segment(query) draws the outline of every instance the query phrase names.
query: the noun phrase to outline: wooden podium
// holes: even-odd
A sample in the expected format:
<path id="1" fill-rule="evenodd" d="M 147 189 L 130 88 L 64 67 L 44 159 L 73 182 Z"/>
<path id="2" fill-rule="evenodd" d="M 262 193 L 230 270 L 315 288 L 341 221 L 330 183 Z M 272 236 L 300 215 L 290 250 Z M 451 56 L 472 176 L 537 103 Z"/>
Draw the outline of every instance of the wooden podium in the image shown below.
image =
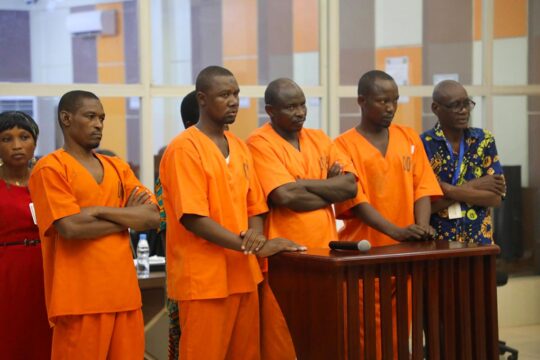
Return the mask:
<path id="1" fill-rule="evenodd" d="M 335 251 L 327 249 L 313 249 L 303 253 L 284 253 L 271 257 L 269 263 L 270 284 L 281 307 L 292 335 L 298 359 L 359 359 L 362 351 L 365 359 L 376 359 L 375 322 L 375 282 L 377 278 L 380 285 L 382 359 L 392 359 L 394 355 L 392 347 L 392 327 L 397 327 L 398 359 L 424 359 L 424 346 L 428 359 L 454 359 L 465 360 L 498 359 L 498 334 L 495 257 L 500 252 L 497 245 L 476 246 L 452 242 L 409 242 L 390 246 L 373 248 L 366 253 L 355 251 Z M 396 285 L 397 311 L 397 324 L 392 324 L 392 311 L 391 296 L 392 280 Z M 364 322 L 360 323 L 359 280 L 363 280 Z M 412 282 L 412 304 L 408 304 L 407 281 Z M 412 305 L 412 332 L 408 328 L 408 307 Z M 364 348 L 360 347 L 360 327 L 364 328 Z M 412 339 L 412 346 L 409 350 L 409 333 Z"/>

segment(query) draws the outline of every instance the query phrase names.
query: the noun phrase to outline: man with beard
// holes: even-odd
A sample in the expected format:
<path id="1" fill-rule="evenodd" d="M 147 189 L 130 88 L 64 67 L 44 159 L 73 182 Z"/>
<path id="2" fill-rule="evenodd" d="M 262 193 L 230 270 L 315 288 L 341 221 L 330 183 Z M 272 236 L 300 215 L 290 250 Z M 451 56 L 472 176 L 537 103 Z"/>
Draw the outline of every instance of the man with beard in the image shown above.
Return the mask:
<path id="1" fill-rule="evenodd" d="M 432 110 L 438 119 L 437 124 L 431 129 L 423 133 L 421 137 L 433 169 L 444 193 L 444 198 L 435 202 L 432 206 L 431 224 L 436 230 L 438 239 L 483 244 L 493 243 L 492 221 L 489 208 L 499 206 L 506 189 L 505 182 L 493 135 L 486 130 L 469 127 L 469 118 L 475 104 L 469 97 L 464 87 L 456 81 L 446 80 L 439 83 L 435 88 L 433 94 Z"/>
<path id="2" fill-rule="evenodd" d="M 259 308 L 257 285 L 262 279 L 256 256 L 265 257 L 281 251 L 298 251 L 304 248 L 286 239 L 278 238 L 268 241 L 263 234 L 264 214 L 269 211 L 253 167 L 253 162 L 246 144 L 224 128 L 234 122 L 239 108 L 239 88 L 233 73 L 219 66 L 211 66 L 202 70 L 197 77 L 196 88 L 200 114 L 198 123 L 174 138 L 165 151 L 160 167 L 164 203 L 167 216 L 168 295 L 179 302 L 180 324 L 182 335 L 180 339 L 180 359 L 260 359 Z"/>
<path id="3" fill-rule="evenodd" d="M 357 101 L 361 109 L 361 119 L 358 125 L 338 137 L 335 142 L 341 150 L 350 156 L 358 175 L 358 194 L 355 199 L 336 205 L 336 215 L 344 220 L 344 227 L 339 234 L 340 240 L 356 241 L 367 238 L 373 246 L 393 245 L 401 241 L 431 239 L 435 234 L 429 223 L 431 211 L 431 197 L 443 195 L 430 166 L 420 138 L 413 129 L 392 123 L 396 111 L 399 94 L 396 83 L 390 75 L 378 70 L 372 70 L 363 75 L 359 81 Z M 379 291 L 376 285 L 377 354 L 380 359 L 380 324 Z M 397 349 L 397 340 L 394 335 L 394 349 Z M 396 324 L 395 311 L 392 324 Z M 395 307 L 395 296 L 392 305 Z"/>
<path id="4" fill-rule="evenodd" d="M 265 92 L 266 111 L 270 118 L 269 122 L 253 132 L 248 139 L 247 143 L 253 155 L 255 168 L 270 208 L 265 230 L 269 237 L 279 236 L 291 239 L 310 248 L 327 248 L 329 241 L 337 239 L 335 220 L 332 204 L 354 198 L 357 192 L 355 171 L 351 162 L 321 130 L 307 129 L 303 127 L 307 113 L 304 94 L 301 88 L 290 79 L 282 78 L 270 82 Z"/>
<path id="5" fill-rule="evenodd" d="M 98 154 L 93 150 L 100 145 L 105 115 L 101 102 L 93 93 L 78 90 L 66 93 L 60 100 L 58 111 L 58 119 L 64 135 L 64 146 L 41 159 L 30 176 L 29 186 L 35 209 L 42 244 L 46 299 L 49 320 L 53 326 L 52 359 L 90 358 L 95 359 L 141 359 L 144 355 L 144 327 L 141 308 L 141 297 L 132 257 L 128 228 L 140 231 L 157 227 L 159 223 L 159 213 L 153 196 L 142 185 L 135 176 L 127 163 L 117 158 Z"/>
<path id="6" fill-rule="evenodd" d="M 354 197 L 356 193 L 356 177 L 351 163 L 322 131 L 303 128 L 307 113 L 304 94 L 301 88 L 290 79 L 282 78 L 270 82 L 265 92 L 265 109 L 271 121 L 253 132 L 247 142 L 252 153 L 256 172 L 261 182 L 265 197 L 270 206 L 265 226 L 265 233 L 268 238 L 283 237 L 293 240 L 310 248 L 322 247 L 327 248 L 329 241 L 337 239 L 335 219 L 332 204 Z M 266 278 L 260 287 L 262 350 L 262 359 L 295 359 L 295 353 L 287 326 Z M 262 262 L 263 274 L 266 275 L 267 265 Z"/>

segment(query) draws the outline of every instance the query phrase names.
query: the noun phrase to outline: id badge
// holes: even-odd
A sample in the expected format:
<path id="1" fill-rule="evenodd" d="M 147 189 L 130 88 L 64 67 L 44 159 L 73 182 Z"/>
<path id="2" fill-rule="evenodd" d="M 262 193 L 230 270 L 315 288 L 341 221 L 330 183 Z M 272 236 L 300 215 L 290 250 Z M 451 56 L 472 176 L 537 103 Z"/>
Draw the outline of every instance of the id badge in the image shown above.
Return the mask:
<path id="1" fill-rule="evenodd" d="M 456 202 L 448 207 L 448 218 L 451 219 L 455 219 L 462 218 L 462 215 L 461 206 L 459 202 Z"/>

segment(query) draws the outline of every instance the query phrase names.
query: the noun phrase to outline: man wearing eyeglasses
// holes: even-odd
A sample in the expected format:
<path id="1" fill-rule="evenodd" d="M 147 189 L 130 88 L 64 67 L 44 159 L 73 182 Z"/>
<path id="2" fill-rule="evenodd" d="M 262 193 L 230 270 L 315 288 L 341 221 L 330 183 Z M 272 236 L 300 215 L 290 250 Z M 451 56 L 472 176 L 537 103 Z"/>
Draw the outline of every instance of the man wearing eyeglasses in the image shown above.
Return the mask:
<path id="1" fill-rule="evenodd" d="M 489 131 L 478 128 L 469 127 L 470 114 L 476 103 L 470 99 L 464 87 L 456 81 L 446 80 L 439 83 L 435 88 L 433 94 L 432 110 L 438 119 L 437 124 L 431 129 L 423 133 L 421 137 L 432 167 L 439 180 L 444 196 L 432 204 L 431 226 L 436 230 L 438 239 L 483 244 L 491 244 L 493 240 L 492 222 L 489 207 L 498 207 L 507 190 L 493 135 Z"/>

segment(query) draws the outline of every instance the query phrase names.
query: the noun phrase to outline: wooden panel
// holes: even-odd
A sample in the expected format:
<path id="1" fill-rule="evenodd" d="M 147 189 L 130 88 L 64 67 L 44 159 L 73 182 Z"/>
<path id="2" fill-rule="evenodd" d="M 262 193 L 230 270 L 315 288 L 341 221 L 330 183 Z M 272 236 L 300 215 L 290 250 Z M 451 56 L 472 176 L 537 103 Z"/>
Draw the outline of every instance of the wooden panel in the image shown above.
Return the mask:
<path id="1" fill-rule="evenodd" d="M 240 57 L 247 56 L 257 56 L 257 2 L 250 0 L 229 0 L 222 5 L 223 39 L 223 52 L 224 58 L 232 56 L 236 56 Z"/>
<path id="2" fill-rule="evenodd" d="M 485 299 L 485 304 L 483 308 L 486 312 L 486 326 L 487 332 L 486 336 L 487 358 L 492 359 L 498 358 L 498 325 L 497 300 L 496 277 L 496 260 L 494 256 L 485 257 L 484 263 L 485 281 L 483 285 L 486 296 Z"/>
<path id="3" fill-rule="evenodd" d="M 269 282 L 272 289 L 287 321 L 299 360 L 324 359 L 341 359 L 345 358 L 344 347 L 344 302 L 343 295 L 344 273 L 339 269 L 326 267 L 320 264 L 297 264 L 289 262 L 284 258 L 277 258 L 270 261 Z"/>
<path id="4" fill-rule="evenodd" d="M 494 38 L 517 37 L 522 37 L 527 36 L 528 17 L 527 16 L 527 0 L 494 0 Z"/>
<path id="5" fill-rule="evenodd" d="M 116 34 L 111 36 L 98 36 L 96 42 L 97 50 L 97 71 L 99 83 L 125 83 L 124 43 L 123 20 L 124 13 L 122 3 L 113 3 L 96 5 L 96 9 L 103 10 L 116 10 Z M 106 115 L 106 120 L 100 147 L 115 152 L 121 159 L 127 159 L 127 142 L 126 135 L 127 131 L 126 116 L 126 106 L 124 98 L 104 98 L 101 99 Z"/>
<path id="6" fill-rule="evenodd" d="M 363 279 L 363 301 L 364 327 L 363 325 L 364 333 L 364 353 L 365 359 L 376 359 L 376 337 L 375 298 L 375 271 L 373 266 L 368 266 L 364 268 Z"/>
<path id="7" fill-rule="evenodd" d="M 412 266 L 412 360 L 419 360 L 423 359 L 423 292 L 423 263 L 419 262 L 415 262 Z"/>
<path id="8" fill-rule="evenodd" d="M 408 48 L 404 47 L 402 48 L 382 48 L 376 50 L 376 68 L 384 71 L 386 58 L 406 56 L 409 60 L 409 85 L 422 85 L 422 47 L 412 47 Z M 399 103 L 397 111 L 394 118 L 394 123 L 400 124 L 412 127 L 418 132 L 422 131 L 422 98 L 413 98 L 411 97 L 407 103 Z"/>
<path id="9" fill-rule="evenodd" d="M 441 318 L 444 325 L 444 330 L 442 334 L 442 347 L 441 351 L 445 360 L 452 360 L 456 359 L 456 324 L 455 320 L 456 314 L 455 308 L 456 304 L 455 297 L 456 292 L 455 287 L 455 274 L 454 259 L 449 260 L 443 260 L 440 273 L 441 277 L 441 288 L 444 292 L 441 299 Z"/>
<path id="10" fill-rule="evenodd" d="M 236 135 L 242 139 L 246 139 L 258 126 L 257 117 L 257 99 L 249 99 L 249 108 L 241 108 L 238 113 L 235 122 L 230 126 L 230 130 Z"/>
<path id="11" fill-rule="evenodd" d="M 425 332 L 426 338 L 426 343 L 429 359 L 437 360 L 440 359 L 440 333 L 439 328 L 440 324 L 439 315 L 439 295 L 440 291 L 439 284 L 439 270 L 438 263 L 434 261 L 429 261 L 427 264 L 427 283 L 425 288 L 426 292 L 426 298 L 427 300 L 425 306 L 427 310 L 427 328 Z"/>
<path id="12" fill-rule="evenodd" d="M 396 279 L 396 315 L 397 327 L 398 349 L 398 358 L 401 360 L 409 360 L 409 300 L 410 297 L 409 292 L 409 278 L 407 264 L 399 263 L 401 264 L 397 264 Z"/>
<path id="13" fill-rule="evenodd" d="M 319 29 L 318 27 L 319 21 L 318 0 L 293 0 L 293 31 L 294 37 L 293 46 L 294 52 L 319 52 Z"/>
<path id="14" fill-rule="evenodd" d="M 393 359 L 393 339 L 392 306 L 393 284 L 390 265 L 381 265 L 380 270 L 379 282 L 380 298 L 380 309 L 381 337 L 382 357 L 384 359 Z"/>
<path id="15" fill-rule="evenodd" d="M 407 280 L 409 270 L 412 284 L 412 359 L 424 359 L 423 341 L 424 327 L 426 327 L 430 358 L 459 359 L 497 359 L 497 308 L 495 278 L 495 255 L 499 250 L 497 246 L 470 246 L 466 244 L 442 242 L 408 243 L 372 249 L 366 253 L 312 249 L 302 253 L 283 253 L 270 258 L 270 283 L 284 314 L 291 332 L 299 359 L 332 359 L 357 358 L 374 359 L 381 350 L 385 357 L 394 351 L 385 339 L 383 350 L 376 345 L 375 294 L 377 282 L 381 288 L 382 308 L 388 309 L 384 295 L 389 278 L 396 278 L 397 318 L 396 331 L 399 335 L 398 355 L 400 359 L 409 359 L 407 328 L 408 317 Z M 474 333 L 484 320 L 485 344 L 476 340 Z M 479 291 L 483 293 L 484 307 L 478 305 L 482 298 L 474 294 Z M 476 316 L 470 320 L 474 305 L 474 312 L 484 311 L 484 315 Z M 363 296 L 363 305 L 359 305 L 359 294 Z M 476 349 L 472 346 L 485 346 L 484 350 Z M 362 277 L 362 282 L 356 282 L 356 276 Z M 385 322 L 386 314 L 380 318 Z M 388 331 L 382 327 L 383 334 Z M 451 347 L 456 353 L 448 351 Z"/>
<path id="16" fill-rule="evenodd" d="M 122 159 L 127 159 L 127 142 L 126 135 L 127 131 L 126 122 L 126 106 L 124 98 L 100 98 L 106 115 L 106 120 L 104 123 L 104 127 L 103 136 L 100 144 L 100 148 L 110 150 L 117 154 Z"/>
<path id="17" fill-rule="evenodd" d="M 527 7 L 527 0 L 494 0 L 494 38 L 521 37 L 527 36 L 528 33 L 527 28 L 528 24 Z M 482 34 L 482 0 L 474 0 L 474 40 L 481 40 Z"/>
<path id="18" fill-rule="evenodd" d="M 483 259 L 482 257 L 472 258 L 472 274 L 474 274 L 473 279 L 473 306 L 475 310 L 473 313 L 473 329 L 474 359 L 482 359 L 486 358 L 486 341 L 485 302 L 484 290 L 483 285 L 485 281 L 484 274 Z"/>
<path id="19" fill-rule="evenodd" d="M 362 325 L 360 322 L 359 283 L 359 270 L 356 268 L 349 268 L 347 272 L 347 311 L 348 347 L 348 359 L 359 359 L 361 354 L 360 349 L 360 328 Z"/>
<path id="20" fill-rule="evenodd" d="M 459 328 L 458 335 L 458 348 L 460 352 L 459 358 L 465 360 L 472 360 L 471 323 L 471 307 L 470 284 L 470 279 L 471 275 L 470 273 L 469 258 L 460 258 L 458 264 L 458 292 L 457 296 L 458 306 L 458 311 L 460 314 L 460 321 L 458 327 Z"/>
<path id="21" fill-rule="evenodd" d="M 477 41 L 481 40 L 482 34 L 482 0 L 473 0 L 473 39 Z"/>

